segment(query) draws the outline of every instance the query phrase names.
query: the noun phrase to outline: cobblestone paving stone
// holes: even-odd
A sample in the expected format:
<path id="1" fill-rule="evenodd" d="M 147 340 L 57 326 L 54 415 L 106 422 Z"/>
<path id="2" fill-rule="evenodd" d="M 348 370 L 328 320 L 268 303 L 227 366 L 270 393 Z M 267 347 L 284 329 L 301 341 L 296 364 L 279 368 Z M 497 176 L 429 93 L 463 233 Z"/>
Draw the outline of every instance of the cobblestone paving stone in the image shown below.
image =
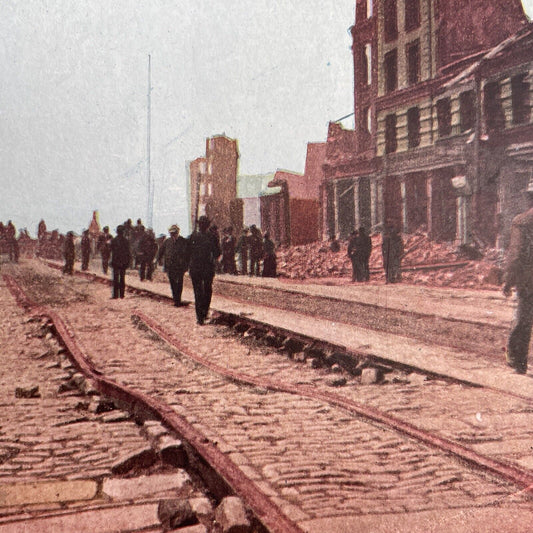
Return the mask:
<path id="1" fill-rule="evenodd" d="M 241 465 L 280 506 L 301 519 L 338 515 L 414 511 L 483 506 L 509 502 L 519 505 L 530 505 L 515 487 L 468 469 L 454 460 L 374 424 L 368 423 L 339 409 L 320 402 L 233 383 L 208 371 L 160 343 L 153 343 L 153 335 L 139 330 L 131 321 L 131 313 L 138 307 L 177 333 L 182 331 L 181 340 L 194 350 L 220 364 L 256 375 L 272 375 L 294 383 L 311 383 L 323 388 L 326 374 L 295 363 L 279 355 L 235 339 L 220 327 L 195 325 L 193 308 L 181 309 L 129 295 L 122 301 L 109 301 L 109 288 L 94 284 L 83 302 L 72 301 L 60 311 L 76 332 L 83 348 L 104 373 L 150 394 L 157 394 L 217 443 L 237 464 Z M 453 434 L 455 422 L 462 431 L 473 428 L 459 422 L 462 416 L 468 417 L 482 399 L 468 391 L 438 382 L 429 382 L 422 387 L 409 384 L 362 387 L 350 379 L 341 392 L 361 402 L 387 408 L 393 413 L 411 405 L 416 409 L 416 422 L 437 418 L 446 433 Z M 519 402 L 506 399 L 500 409 L 520 408 Z M 434 395 L 439 391 L 445 405 L 433 403 Z M 78 284 L 78 279 L 63 279 L 62 284 Z M 484 391 L 484 413 L 491 400 Z M 61 275 L 48 272 L 51 280 Z M 407 419 L 415 422 L 411 412 Z M 93 330 L 100 332 L 96 340 Z"/>

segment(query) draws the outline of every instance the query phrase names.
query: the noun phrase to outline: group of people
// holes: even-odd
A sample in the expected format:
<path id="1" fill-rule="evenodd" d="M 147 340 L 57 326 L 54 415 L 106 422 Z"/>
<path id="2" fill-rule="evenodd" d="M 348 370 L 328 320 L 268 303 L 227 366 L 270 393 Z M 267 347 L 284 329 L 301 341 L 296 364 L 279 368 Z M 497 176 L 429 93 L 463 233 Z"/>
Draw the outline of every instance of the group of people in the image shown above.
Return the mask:
<path id="1" fill-rule="evenodd" d="M 396 283 L 401 281 L 401 263 L 404 252 L 404 244 L 400 233 L 397 228 L 389 224 L 384 229 L 381 248 L 382 256 L 382 261 L 385 274 L 386 283 Z M 369 262 L 372 250 L 372 240 L 365 227 L 360 227 L 359 229 L 352 232 L 348 245 L 347 254 L 350 258 L 352 263 L 352 281 L 357 282 L 369 281 L 370 277 Z M 330 249 L 334 250 L 334 243 L 336 243 L 335 249 L 340 249 L 336 240 L 331 240 Z"/>
<path id="2" fill-rule="evenodd" d="M 18 262 L 19 258 L 19 247 L 18 242 L 16 238 L 16 229 L 14 225 L 10 219 L 6 225 L 0 221 L 0 248 L 3 252 L 7 253 L 10 261 L 14 262 Z"/>
<path id="3" fill-rule="evenodd" d="M 236 275 L 237 274 L 268 277 L 276 277 L 277 273 L 275 245 L 267 231 L 263 236 L 260 230 L 255 225 L 251 225 L 249 229 L 244 227 L 238 240 L 233 236 L 233 227 L 228 227 L 223 230 L 223 235 L 221 241 L 221 260 L 219 264 L 219 272 Z M 237 265 L 236 256 L 239 260 Z"/>

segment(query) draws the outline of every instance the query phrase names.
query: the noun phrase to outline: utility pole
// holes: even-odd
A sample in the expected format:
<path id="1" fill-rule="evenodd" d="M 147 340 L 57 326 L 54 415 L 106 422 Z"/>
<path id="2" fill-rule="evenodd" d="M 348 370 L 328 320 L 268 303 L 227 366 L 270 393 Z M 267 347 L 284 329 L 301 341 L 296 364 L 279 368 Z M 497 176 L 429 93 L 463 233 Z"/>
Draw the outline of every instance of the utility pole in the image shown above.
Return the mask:
<path id="1" fill-rule="evenodd" d="M 146 221 L 149 228 L 153 228 L 153 203 L 154 189 L 151 177 L 151 89 L 152 91 L 151 82 L 151 56 L 149 53 L 148 58 L 148 82 L 147 105 L 147 216 Z"/>

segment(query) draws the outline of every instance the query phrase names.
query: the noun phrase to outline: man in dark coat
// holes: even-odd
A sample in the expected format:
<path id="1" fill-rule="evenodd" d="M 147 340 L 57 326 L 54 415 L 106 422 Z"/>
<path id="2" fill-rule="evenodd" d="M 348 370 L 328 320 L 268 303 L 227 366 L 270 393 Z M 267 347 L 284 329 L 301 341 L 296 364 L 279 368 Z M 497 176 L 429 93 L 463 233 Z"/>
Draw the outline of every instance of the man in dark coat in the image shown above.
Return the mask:
<path id="1" fill-rule="evenodd" d="M 101 255 L 102 263 L 102 269 L 104 274 L 107 274 L 108 270 L 109 261 L 111 253 L 111 245 L 112 237 L 109 232 L 109 227 L 105 226 L 103 229 L 103 233 L 98 237 L 97 245 L 97 249 Z"/>
<path id="2" fill-rule="evenodd" d="M 347 253 L 351 261 L 352 265 L 352 282 L 359 281 L 363 281 L 363 266 L 361 258 L 361 253 L 359 248 L 360 244 L 359 239 L 359 234 L 357 230 L 354 230 L 351 234 L 350 239 L 348 244 Z"/>
<path id="3" fill-rule="evenodd" d="M 63 272 L 64 274 L 73 275 L 73 271 L 75 258 L 75 252 L 74 237 L 73 232 L 69 231 L 65 240 L 63 248 L 63 253 L 65 261 Z"/>
<path id="4" fill-rule="evenodd" d="M 81 249 L 82 261 L 81 270 L 86 271 L 88 270 L 91 248 L 91 243 L 88 230 L 84 230 L 82 235 L 81 244 Z"/>
<path id="5" fill-rule="evenodd" d="M 167 274 L 169 281 L 175 306 L 179 307 L 183 305 L 181 300 L 183 287 L 183 278 L 189 264 L 189 248 L 187 240 L 179 235 L 181 229 L 176 225 L 172 225 L 169 229 L 170 237 L 165 240 L 158 253 L 157 261 L 164 257 L 164 268 Z"/>
<path id="6" fill-rule="evenodd" d="M 240 273 L 244 275 L 248 274 L 249 245 L 248 228 L 243 228 L 241 235 L 238 240 L 236 250 L 239 255 L 240 265 Z"/>
<path id="7" fill-rule="evenodd" d="M 253 224 L 250 228 L 251 235 L 250 236 L 250 275 L 255 276 L 260 276 L 260 262 L 262 258 L 263 254 L 263 241 L 261 233 L 259 229 Z"/>
<path id="8" fill-rule="evenodd" d="M 144 233 L 138 245 L 137 253 L 139 260 L 139 275 L 141 281 L 147 280 L 151 281 L 154 268 L 154 259 L 158 250 L 158 246 L 155 237 L 154 233 L 151 229 L 147 229 Z"/>
<path id="9" fill-rule="evenodd" d="M 262 277 L 277 277 L 277 270 L 275 249 L 275 245 L 273 241 L 272 241 L 268 232 L 266 232 L 264 236 L 263 247 L 264 254 L 263 263 L 263 268 Z"/>
<path id="10" fill-rule="evenodd" d="M 233 235 L 233 229 L 231 226 L 224 229 L 223 236 L 221 244 L 222 258 L 222 272 L 229 274 L 236 274 L 235 251 L 236 243 L 235 238 Z"/>
<path id="11" fill-rule="evenodd" d="M 117 226 L 117 235 L 111 242 L 111 265 L 113 269 L 113 288 L 112 297 L 113 299 L 124 298 L 125 288 L 125 276 L 126 270 L 130 264 L 131 260 L 130 246 L 124 235 L 124 226 Z"/>
<path id="12" fill-rule="evenodd" d="M 369 273 L 369 263 L 370 257 L 372 250 L 372 242 L 371 238 L 367 233 L 366 228 L 360 226 L 359 230 L 358 241 L 358 245 L 357 247 L 361 262 L 362 274 L 362 281 L 369 281 L 370 274 Z"/>
<path id="13" fill-rule="evenodd" d="M 519 375 L 527 372 L 529 346 L 533 321 L 533 184 L 530 184 L 526 191 L 528 210 L 515 217 L 512 222 L 509 248 L 507 254 L 507 261 L 503 291 L 506 296 L 510 296 L 512 287 L 517 289 L 518 306 L 515 312 L 512 329 L 508 340 L 507 355 L 507 362 Z"/>
<path id="14" fill-rule="evenodd" d="M 404 247 L 402 238 L 398 230 L 394 227 L 388 226 L 384 234 L 382 244 L 382 250 L 383 266 L 385 271 L 386 283 L 395 283 L 401 280 L 401 262 L 404 252 Z"/>
<path id="15" fill-rule="evenodd" d="M 209 219 L 205 216 L 201 216 L 198 221 L 198 231 L 196 231 L 189 237 L 190 259 L 189 273 L 192 281 L 195 298 L 195 305 L 198 325 L 203 325 L 207 316 L 210 305 L 212 293 L 212 283 L 214 278 L 216 262 L 221 253 L 219 245 L 213 234 L 208 231 L 210 223 Z"/>
<path id="16" fill-rule="evenodd" d="M 10 261 L 18 262 L 19 254 L 18 243 L 16 239 L 16 229 L 14 225 L 11 220 L 9 220 L 5 229 L 5 234 L 8 245 L 9 257 Z"/>

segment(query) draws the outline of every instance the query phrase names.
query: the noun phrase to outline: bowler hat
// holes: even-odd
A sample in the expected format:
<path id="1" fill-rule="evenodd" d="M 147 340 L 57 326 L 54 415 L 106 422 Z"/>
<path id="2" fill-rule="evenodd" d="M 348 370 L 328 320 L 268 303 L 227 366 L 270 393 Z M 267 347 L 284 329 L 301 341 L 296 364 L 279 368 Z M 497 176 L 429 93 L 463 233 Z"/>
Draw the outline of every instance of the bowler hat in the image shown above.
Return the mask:
<path id="1" fill-rule="evenodd" d="M 179 231 L 179 227 L 175 224 L 173 225 L 171 225 L 168 230 L 170 234 L 171 233 L 178 233 Z"/>

